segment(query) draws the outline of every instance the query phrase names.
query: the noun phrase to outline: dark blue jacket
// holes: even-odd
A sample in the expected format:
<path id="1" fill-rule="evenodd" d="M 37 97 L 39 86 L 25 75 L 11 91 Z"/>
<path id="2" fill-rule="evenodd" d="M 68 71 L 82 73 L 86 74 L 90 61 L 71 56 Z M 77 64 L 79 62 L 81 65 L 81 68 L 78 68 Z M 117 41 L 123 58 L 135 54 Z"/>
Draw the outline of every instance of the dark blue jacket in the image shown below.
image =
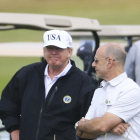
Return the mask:
<path id="1" fill-rule="evenodd" d="M 44 73 L 45 68 L 47 64 L 45 60 L 44 62 L 40 62 L 29 65 L 22 68 L 17 72 L 5 88 L 2 93 L 0 104 L 0 116 L 2 121 L 6 128 L 6 130 L 10 132 L 17 129 L 20 129 L 20 140 L 54 140 L 54 134 L 56 139 L 57 140 L 76 140 L 76 136 L 74 126 L 77 121 L 81 119 L 81 117 L 85 116 L 91 102 L 92 98 L 95 88 L 89 77 L 83 72 L 76 67 L 73 61 L 71 61 L 72 67 L 66 75 L 58 79 L 55 83 L 50 90 L 46 99 L 45 98 Z"/>

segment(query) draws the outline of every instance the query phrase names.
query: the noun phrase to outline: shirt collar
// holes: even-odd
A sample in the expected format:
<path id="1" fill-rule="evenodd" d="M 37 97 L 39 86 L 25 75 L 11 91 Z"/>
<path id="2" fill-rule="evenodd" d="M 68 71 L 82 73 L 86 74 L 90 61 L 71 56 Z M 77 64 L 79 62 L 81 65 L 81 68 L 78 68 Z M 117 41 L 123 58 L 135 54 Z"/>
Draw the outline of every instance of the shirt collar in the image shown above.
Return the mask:
<path id="1" fill-rule="evenodd" d="M 107 82 L 108 81 L 103 80 L 101 83 L 101 87 L 103 87 L 108 83 L 113 86 L 115 86 L 122 82 L 123 81 L 127 78 L 127 75 L 125 71 L 124 73 L 123 73 L 111 80 Z"/>
<path id="2" fill-rule="evenodd" d="M 70 69 L 72 66 L 71 61 L 70 63 L 70 59 L 67 65 L 61 73 L 56 76 L 54 76 L 58 78 L 63 76 L 66 75 L 66 74 Z M 48 68 L 49 64 L 48 63 L 45 69 L 44 74 L 45 75 L 49 77 L 48 72 Z"/>

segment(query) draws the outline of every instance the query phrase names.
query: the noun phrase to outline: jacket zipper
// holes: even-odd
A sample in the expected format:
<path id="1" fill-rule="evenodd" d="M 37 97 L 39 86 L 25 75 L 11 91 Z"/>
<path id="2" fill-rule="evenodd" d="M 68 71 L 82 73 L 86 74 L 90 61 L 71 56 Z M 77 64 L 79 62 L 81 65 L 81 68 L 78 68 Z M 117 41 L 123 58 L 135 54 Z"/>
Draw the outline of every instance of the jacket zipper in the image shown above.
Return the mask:
<path id="1" fill-rule="evenodd" d="M 49 102 L 47 106 L 47 110 L 48 109 L 51 103 L 56 91 L 58 90 L 58 87 L 56 86 L 52 94 L 51 95 Z"/>
<path id="2" fill-rule="evenodd" d="M 39 128 L 41 119 L 41 116 L 43 108 L 43 103 L 40 111 L 38 124 L 36 136 L 36 140 L 37 140 L 39 132 Z"/>
<path id="3" fill-rule="evenodd" d="M 38 139 L 39 129 L 40 124 L 41 120 L 41 117 L 44 105 L 44 101 L 42 104 L 42 105 L 39 116 L 38 127 L 37 127 L 36 140 L 38 140 L 37 137 Z M 49 107 L 52 100 L 56 91 L 57 91 L 58 87 L 56 86 L 50 98 L 47 108 Z"/>

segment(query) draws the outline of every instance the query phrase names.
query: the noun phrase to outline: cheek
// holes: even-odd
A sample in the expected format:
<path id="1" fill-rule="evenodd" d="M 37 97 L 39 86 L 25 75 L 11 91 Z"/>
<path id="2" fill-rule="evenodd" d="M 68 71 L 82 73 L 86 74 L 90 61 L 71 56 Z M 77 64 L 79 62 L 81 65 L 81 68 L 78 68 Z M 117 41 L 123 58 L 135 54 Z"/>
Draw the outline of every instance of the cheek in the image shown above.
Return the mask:
<path id="1" fill-rule="evenodd" d="M 71 56 L 69 52 L 65 51 L 66 52 L 62 52 L 60 55 L 62 59 L 65 59 L 70 57 Z"/>
<path id="2" fill-rule="evenodd" d="M 68 50 L 66 51 L 67 57 L 69 57 L 70 58 L 72 54 L 72 50 Z"/>
<path id="3" fill-rule="evenodd" d="M 48 56 L 46 52 L 44 52 L 44 56 L 47 57 Z"/>
<path id="4" fill-rule="evenodd" d="M 99 64 L 97 65 L 96 66 L 97 70 L 103 72 L 106 70 L 105 66 L 103 64 Z"/>
<path id="5" fill-rule="evenodd" d="M 44 57 L 48 62 L 49 58 L 49 54 L 46 52 L 44 52 Z"/>

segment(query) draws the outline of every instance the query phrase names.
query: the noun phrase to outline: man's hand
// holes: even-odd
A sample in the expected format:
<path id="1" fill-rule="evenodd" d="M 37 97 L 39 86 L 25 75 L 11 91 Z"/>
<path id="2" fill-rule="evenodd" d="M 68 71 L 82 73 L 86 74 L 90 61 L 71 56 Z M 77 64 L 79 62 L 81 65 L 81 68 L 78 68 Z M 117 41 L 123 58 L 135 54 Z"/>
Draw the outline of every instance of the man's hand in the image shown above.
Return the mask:
<path id="1" fill-rule="evenodd" d="M 76 129 L 76 133 L 78 137 L 82 138 L 82 133 L 84 132 L 77 130 Z"/>
<path id="2" fill-rule="evenodd" d="M 77 128 L 76 132 L 77 136 L 81 138 L 92 139 L 96 138 L 97 136 L 95 138 L 95 135 L 91 134 L 81 131 L 80 132 Z M 89 121 L 90 120 L 83 118 L 85 117 L 82 117 L 79 122 L 85 121 Z"/>
<path id="3" fill-rule="evenodd" d="M 76 132 L 77 136 L 81 138 L 82 138 L 82 134 L 83 132 L 78 130 L 77 128 Z M 82 117 L 79 122 L 82 121 L 89 121 L 83 117 Z"/>
<path id="4" fill-rule="evenodd" d="M 98 137 L 92 134 L 87 133 L 80 131 L 77 130 L 76 132 L 77 136 L 81 138 L 92 139 L 96 138 Z"/>
<path id="5" fill-rule="evenodd" d="M 88 121 L 79 121 L 77 130 L 82 131 L 82 138 L 85 137 L 83 138 L 88 138 L 92 136 L 92 137 L 96 138 L 101 135 L 107 133 L 105 132 L 109 132 L 112 129 L 119 124 L 123 122 L 123 120 L 119 117 L 111 113 L 108 112 L 106 113 L 101 117 L 94 118 Z"/>
<path id="6" fill-rule="evenodd" d="M 115 134 L 118 135 L 122 135 L 126 132 L 127 128 L 131 125 L 130 124 L 126 123 L 120 123 L 120 124 L 113 128 L 110 132 Z"/>
<path id="7" fill-rule="evenodd" d="M 83 116 L 80 120 L 81 121 L 89 121 L 89 120 L 84 118 Z"/>
<path id="8" fill-rule="evenodd" d="M 12 140 L 19 140 L 19 132 L 21 131 L 18 130 L 13 131 L 11 132 L 11 136 Z"/>

